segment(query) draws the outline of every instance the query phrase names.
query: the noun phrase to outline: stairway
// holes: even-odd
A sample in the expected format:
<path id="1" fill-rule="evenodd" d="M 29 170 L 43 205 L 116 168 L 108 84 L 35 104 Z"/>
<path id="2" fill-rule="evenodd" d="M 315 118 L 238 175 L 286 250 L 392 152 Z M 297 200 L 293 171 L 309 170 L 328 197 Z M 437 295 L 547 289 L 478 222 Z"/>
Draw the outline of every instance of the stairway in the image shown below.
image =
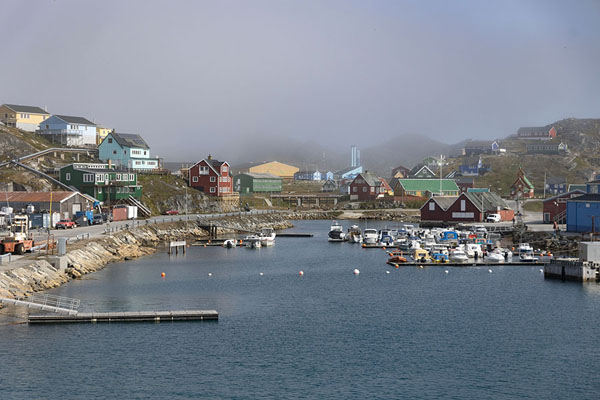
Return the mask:
<path id="1" fill-rule="evenodd" d="M 152 215 L 151 210 L 138 200 L 134 197 L 130 195 L 127 200 L 127 201 L 130 205 L 137 206 L 138 208 L 138 214 L 140 214 L 145 217 L 149 217 Z"/>

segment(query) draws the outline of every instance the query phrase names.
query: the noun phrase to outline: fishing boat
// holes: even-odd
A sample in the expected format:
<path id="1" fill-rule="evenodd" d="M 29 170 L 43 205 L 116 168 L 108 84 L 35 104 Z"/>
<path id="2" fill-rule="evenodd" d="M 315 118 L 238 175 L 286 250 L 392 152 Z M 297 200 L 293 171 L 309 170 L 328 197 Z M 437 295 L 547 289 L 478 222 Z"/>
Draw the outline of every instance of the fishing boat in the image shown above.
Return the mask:
<path id="1" fill-rule="evenodd" d="M 376 244 L 378 240 L 378 233 L 376 229 L 373 229 L 369 228 L 364 230 L 363 235 L 363 243 L 368 244 Z"/>
<path id="2" fill-rule="evenodd" d="M 348 232 L 347 238 L 350 243 L 362 243 L 363 239 L 362 237 L 362 233 L 358 225 L 352 225 Z"/>
<path id="3" fill-rule="evenodd" d="M 275 243 L 276 234 L 274 230 L 271 228 L 263 228 L 260 235 L 261 241 L 261 245 L 266 247 L 273 246 Z"/>
<path id="4" fill-rule="evenodd" d="M 533 252 L 533 248 L 527 243 L 521 243 L 518 249 L 519 251 L 519 258 L 521 262 L 534 262 L 538 260 L 539 259 L 535 257 Z"/>
<path id="5" fill-rule="evenodd" d="M 334 242 L 341 242 L 345 241 L 346 236 L 342 226 L 335 221 L 334 221 L 330 228 L 330 230 L 328 234 L 329 241 Z"/>

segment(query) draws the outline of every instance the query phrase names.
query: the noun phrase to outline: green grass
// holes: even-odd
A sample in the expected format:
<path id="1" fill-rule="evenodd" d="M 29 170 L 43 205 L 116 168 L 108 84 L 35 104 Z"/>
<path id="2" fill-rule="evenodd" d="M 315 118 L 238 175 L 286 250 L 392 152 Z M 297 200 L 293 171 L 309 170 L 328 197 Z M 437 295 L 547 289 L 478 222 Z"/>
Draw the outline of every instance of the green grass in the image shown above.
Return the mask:
<path id="1" fill-rule="evenodd" d="M 524 210 L 532 212 L 542 212 L 543 210 L 543 202 L 541 201 L 529 201 L 525 203 L 524 202 L 523 208 Z"/>

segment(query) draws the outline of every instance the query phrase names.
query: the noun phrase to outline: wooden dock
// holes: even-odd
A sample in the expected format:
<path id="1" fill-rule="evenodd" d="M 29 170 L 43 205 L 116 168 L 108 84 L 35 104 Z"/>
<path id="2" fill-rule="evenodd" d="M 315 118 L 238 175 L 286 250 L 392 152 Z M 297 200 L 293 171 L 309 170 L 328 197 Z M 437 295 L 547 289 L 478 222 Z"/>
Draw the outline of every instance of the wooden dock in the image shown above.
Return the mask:
<path id="1" fill-rule="evenodd" d="M 185 310 L 181 311 L 152 311 L 130 312 L 92 312 L 78 313 L 74 315 L 47 314 L 41 315 L 29 315 L 29 324 L 81 323 L 82 322 L 92 323 L 103 322 L 160 322 L 193 321 L 218 320 L 218 312 L 214 310 Z"/>
<path id="2" fill-rule="evenodd" d="M 311 233 L 277 233 L 276 236 L 277 238 L 282 237 L 311 237 L 315 236 Z"/>

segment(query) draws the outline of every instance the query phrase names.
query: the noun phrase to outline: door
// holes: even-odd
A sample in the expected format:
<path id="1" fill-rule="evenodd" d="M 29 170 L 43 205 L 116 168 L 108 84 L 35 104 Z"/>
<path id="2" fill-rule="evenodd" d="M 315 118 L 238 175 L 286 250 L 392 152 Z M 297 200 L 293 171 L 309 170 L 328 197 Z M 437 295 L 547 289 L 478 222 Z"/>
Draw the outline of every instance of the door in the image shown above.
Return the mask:
<path id="1" fill-rule="evenodd" d="M 82 206 L 81 203 L 75 203 L 73 204 L 72 205 L 72 211 L 71 215 L 73 216 L 78 212 L 82 210 Z"/>

